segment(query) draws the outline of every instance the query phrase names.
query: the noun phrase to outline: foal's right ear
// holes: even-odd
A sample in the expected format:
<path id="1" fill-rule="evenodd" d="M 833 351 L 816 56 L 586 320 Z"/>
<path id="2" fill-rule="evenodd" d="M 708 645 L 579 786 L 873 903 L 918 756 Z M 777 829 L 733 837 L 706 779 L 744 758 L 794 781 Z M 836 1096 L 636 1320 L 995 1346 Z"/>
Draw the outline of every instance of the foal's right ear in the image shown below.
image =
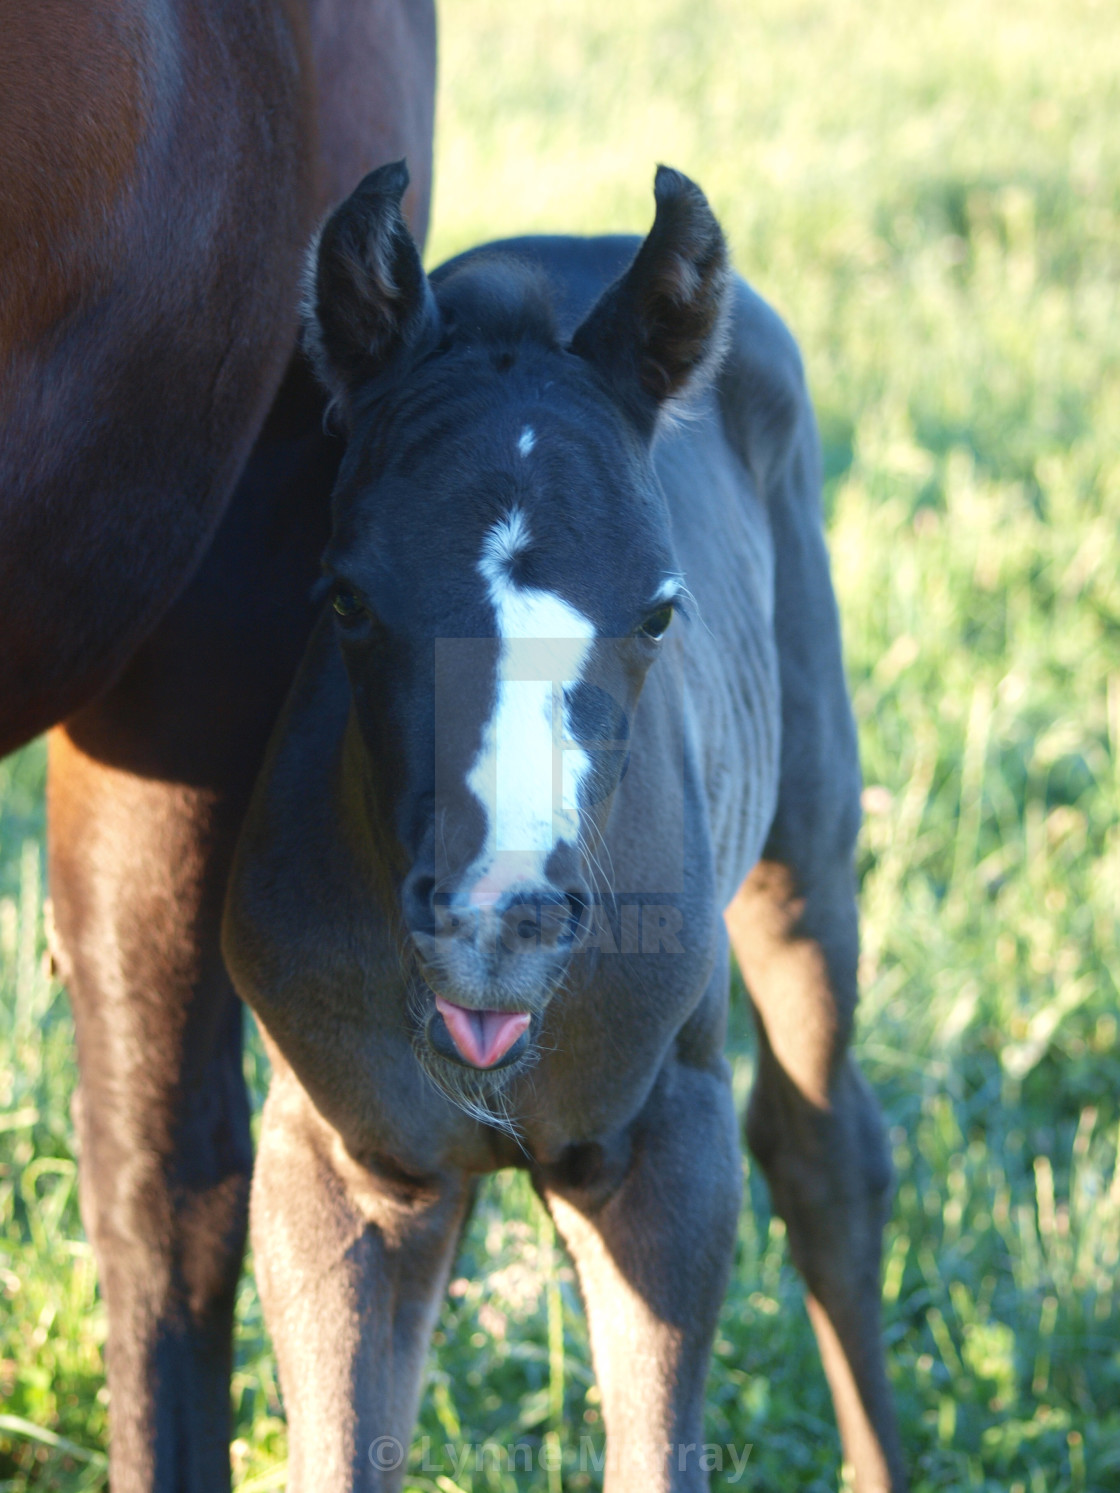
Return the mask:
<path id="1" fill-rule="evenodd" d="M 380 374 L 395 356 L 427 341 L 438 328 L 438 311 L 415 244 L 404 221 L 400 205 L 410 177 L 404 160 L 382 166 L 366 176 L 352 194 L 327 218 L 310 245 L 306 264 L 303 307 L 304 344 L 317 376 L 348 417 L 352 397 L 357 387 Z"/>

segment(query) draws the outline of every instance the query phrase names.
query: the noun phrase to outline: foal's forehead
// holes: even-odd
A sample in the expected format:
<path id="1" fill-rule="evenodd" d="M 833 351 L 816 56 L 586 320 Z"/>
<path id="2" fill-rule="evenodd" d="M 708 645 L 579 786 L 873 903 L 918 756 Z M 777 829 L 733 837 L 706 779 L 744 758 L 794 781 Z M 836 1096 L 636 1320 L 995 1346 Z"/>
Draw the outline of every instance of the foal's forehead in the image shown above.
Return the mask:
<path id="1" fill-rule="evenodd" d="M 502 412 L 485 434 L 482 479 L 457 488 L 480 571 L 491 591 L 501 578 L 525 587 L 589 583 L 613 566 L 620 586 L 628 570 L 658 561 L 662 548 L 656 503 L 641 470 L 608 423 L 596 430 L 585 415 L 528 403 Z"/>
<path id="2" fill-rule="evenodd" d="M 566 399 L 552 381 L 534 380 L 522 397 L 500 398 L 506 391 L 499 386 L 492 399 L 467 400 L 460 418 L 451 408 L 428 431 L 400 444 L 391 455 L 386 475 L 397 503 L 408 502 L 443 523 L 453 520 L 459 532 L 468 531 L 478 538 L 515 506 L 534 519 L 533 532 L 537 545 L 563 531 L 595 527 L 640 499 L 646 486 L 641 463 L 614 411 L 586 398 Z"/>
<path id="3" fill-rule="evenodd" d="M 377 568 L 401 618 L 490 608 L 498 580 L 517 588 L 554 591 L 584 611 L 601 612 L 604 575 L 610 570 L 614 592 L 623 594 L 631 577 L 636 599 L 642 599 L 669 560 L 667 536 L 647 453 L 579 359 L 532 348 L 511 363 L 479 353 L 433 368 L 367 436 L 369 461 L 358 450 L 336 501 L 334 534 L 327 561 L 337 570 Z"/>

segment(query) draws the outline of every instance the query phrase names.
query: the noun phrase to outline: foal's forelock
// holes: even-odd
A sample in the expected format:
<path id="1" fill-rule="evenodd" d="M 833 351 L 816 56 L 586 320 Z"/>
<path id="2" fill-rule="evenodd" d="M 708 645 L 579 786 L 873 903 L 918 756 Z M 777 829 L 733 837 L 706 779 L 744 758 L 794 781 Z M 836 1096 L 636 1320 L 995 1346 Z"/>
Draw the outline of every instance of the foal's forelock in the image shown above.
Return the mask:
<path id="1" fill-rule="evenodd" d="M 490 906 L 523 884 L 527 889 L 546 884 L 548 860 L 561 842 L 577 848 L 580 836 L 580 788 L 592 766 L 589 754 L 575 743 L 570 701 L 573 687 L 582 680 L 594 644 L 595 626 L 578 608 L 550 590 L 519 584 L 514 575 L 518 558 L 533 542 L 525 512 L 515 506 L 486 533 L 477 566 L 494 612 L 499 643 L 493 709 L 483 731 L 480 749 L 467 774 L 467 786 L 483 808 L 486 825 L 484 845 L 460 884 L 460 893 L 476 906 Z M 524 457 L 533 449 L 533 432 L 525 426 L 517 446 Z"/>

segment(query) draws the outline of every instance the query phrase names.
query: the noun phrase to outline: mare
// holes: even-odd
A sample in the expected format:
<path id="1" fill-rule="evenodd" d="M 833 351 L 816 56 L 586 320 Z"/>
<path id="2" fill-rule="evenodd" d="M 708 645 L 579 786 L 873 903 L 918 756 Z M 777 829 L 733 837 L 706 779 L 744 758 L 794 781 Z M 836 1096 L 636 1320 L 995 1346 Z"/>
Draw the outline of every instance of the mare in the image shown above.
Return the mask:
<path id="1" fill-rule="evenodd" d="M 83 1213 L 107 1302 L 112 1484 L 117 1493 L 228 1488 L 230 1323 L 246 1225 L 251 1153 L 240 1053 L 240 1011 L 217 946 L 221 901 L 234 836 L 269 732 L 315 615 L 309 603 L 340 444 L 321 435 L 324 402 L 295 352 L 300 259 L 315 223 L 377 159 L 407 150 L 420 168 L 403 210 L 421 240 L 427 223 L 436 29 L 432 0 L 39 0 L 4 7 L 0 100 L 0 752 L 63 720 L 50 741 L 49 824 L 55 958 L 73 999 L 81 1076 L 76 1109 Z"/>
<path id="2" fill-rule="evenodd" d="M 470 252 L 426 277 L 399 208 L 408 173 L 400 162 L 372 173 L 326 223 L 308 268 L 307 344 L 347 435 L 324 562 L 330 589 L 253 791 L 230 878 L 222 943 L 234 983 L 261 1020 L 274 1067 L 254 1177 L 251 1219 L 256 1269 L 288 1408 L 292 1490 L 398 1489 L 405 1471 L 384 1449 L 408 1445 L 429 1336 L 477 1177 L 505 1165 L 527 1167 L 575 1261 L 585 1301 L 608 1438 L 606 1492 L 702 1489 L 703 1386 L 740 1208 L 740 1163 L 724 1040 L 733 942 L 758 1023 L 758 1072 L 746 1126 L 803 1276 L 848 1459 L 862 1493 L 905 1485 L 879 1334 L 880 1240 L 892 1176 L 876 1105 L 848 1050 L 856 999 L 857 922 L 852 856 L 859 815 L 859 768 L 820 517 L 817 439 L 797 350 L 777 317 L 730 271 L 724 237 L 701 191 L 683 175 L 660 167 L 648 238 L 522 239 Z"/>

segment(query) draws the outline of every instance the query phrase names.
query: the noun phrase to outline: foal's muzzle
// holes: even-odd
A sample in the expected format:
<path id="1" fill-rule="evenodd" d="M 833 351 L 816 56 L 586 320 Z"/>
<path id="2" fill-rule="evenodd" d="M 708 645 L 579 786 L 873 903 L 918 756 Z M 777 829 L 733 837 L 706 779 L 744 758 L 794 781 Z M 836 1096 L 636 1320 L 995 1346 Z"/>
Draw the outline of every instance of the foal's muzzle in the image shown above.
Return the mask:
<path id="1" fill-rule="evenodd" d="M 435 1003 L 427 1024 L 427 1038 L 435 1051 L 450 1060 L 485 1070 L 508 1066 L 529 1052 L 534 1017 L 542 1011 L 562 977 L 570 955 L 578 943 L 588 916 L 588 895 L 581 886 L 562 892 L 553 887 L 521 884 L 497 894 L 437 894 L 432 879 L 413 874 L 406 883 L 403 900 L 421 972 Z"/>

